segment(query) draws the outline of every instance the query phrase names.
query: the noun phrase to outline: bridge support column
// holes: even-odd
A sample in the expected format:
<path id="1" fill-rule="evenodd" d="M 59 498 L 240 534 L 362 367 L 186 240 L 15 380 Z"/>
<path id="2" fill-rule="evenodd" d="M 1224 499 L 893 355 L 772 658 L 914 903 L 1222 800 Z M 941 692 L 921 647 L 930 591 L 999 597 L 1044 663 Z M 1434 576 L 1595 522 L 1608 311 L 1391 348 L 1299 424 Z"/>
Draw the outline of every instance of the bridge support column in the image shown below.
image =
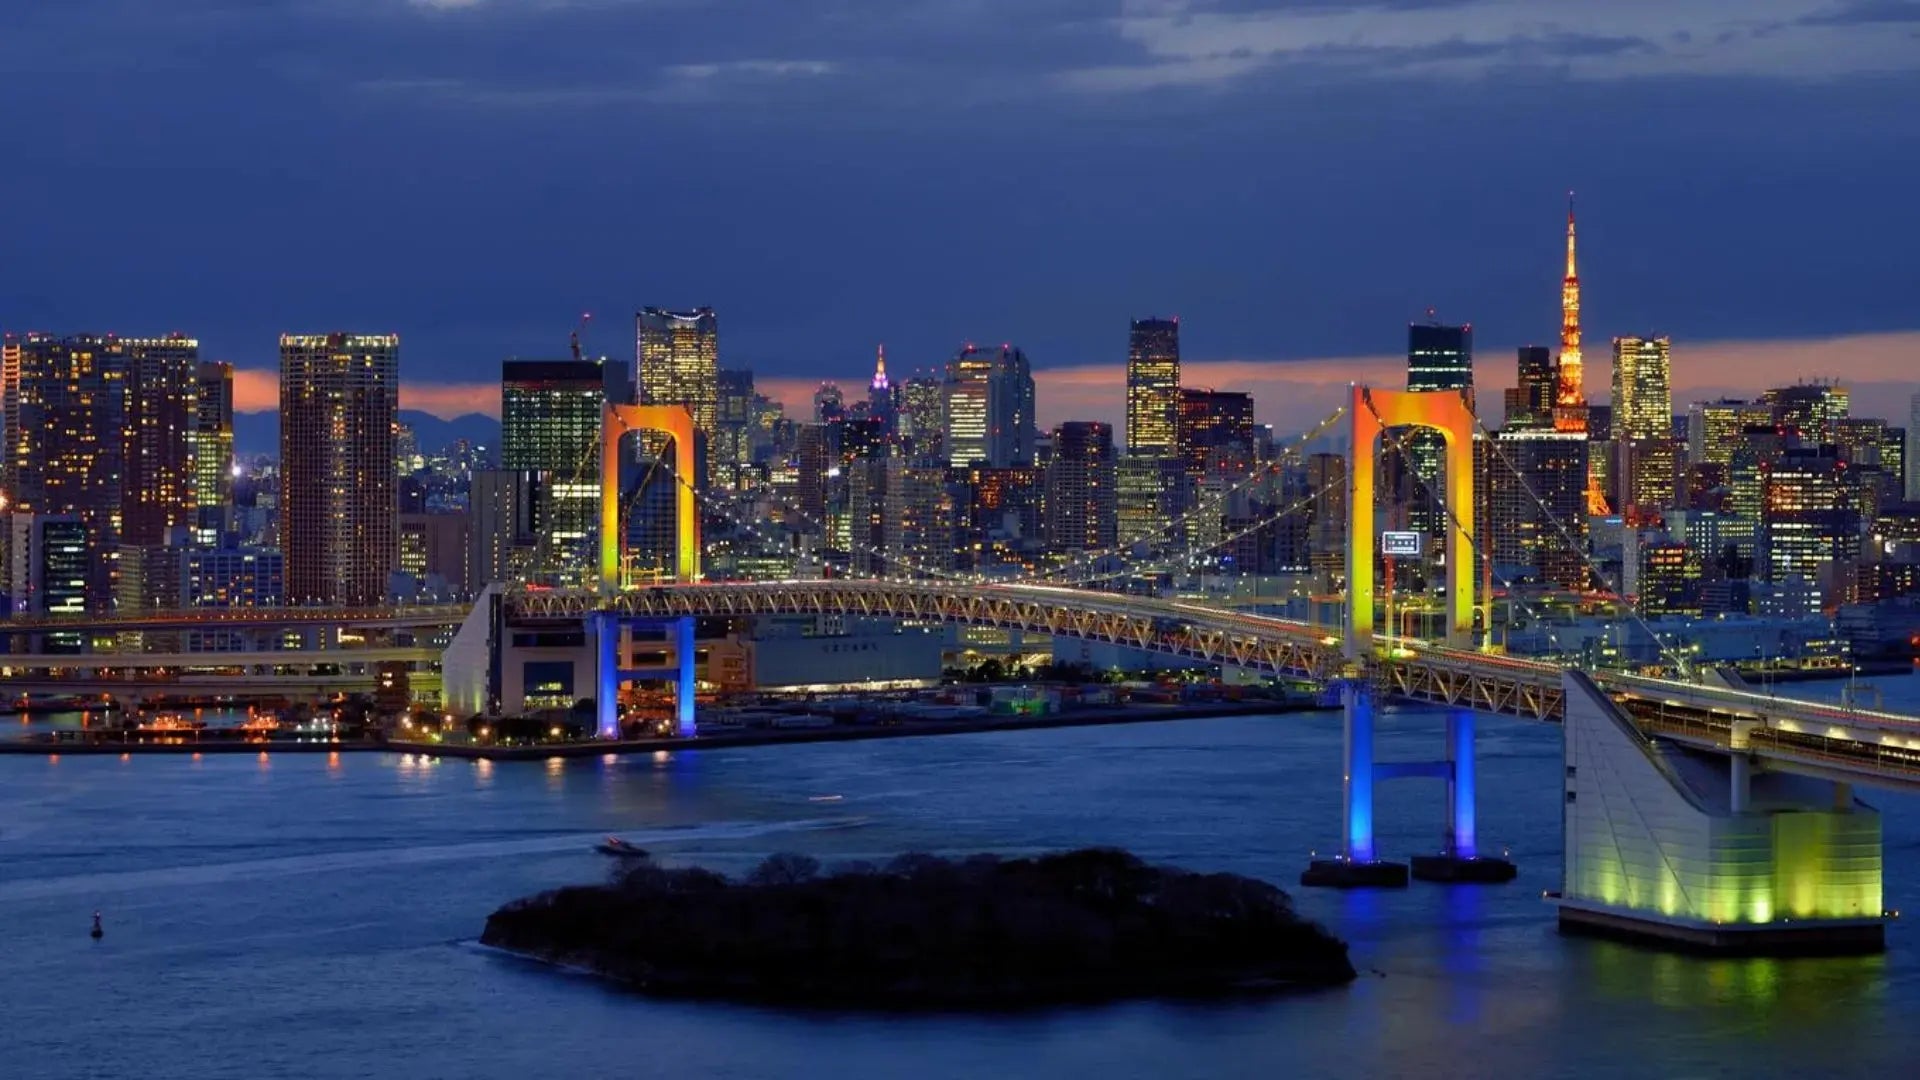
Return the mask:
<path id="1" fill-rule="evenodd" d="M 1370 687 L 1361 682 L 1347 682 L 1341 689 L 1345 729 L 1343 771 L 1343 855 L 1340 859 L 1313 860 L 1301 877 L 1301 885 L 1346 888 L 1364 886 L 1404 887 L 1408 881 L 1406 864 L 1379 861 L 1374 858 L 1373 795 L 1375 776 L 1373 727 L 1374 702 Z"/>
<path id="2" fill-rule="evenodd" d="M 598 612 L 591 617 L 592 633 L 595 640 L 595 686 L 596 738 L 615 741 L 621 737 L 618 700 L 620 682 L 619 655 L 620 621 L 610 613 Z"/>
<path id="3" fill-rule="evenodd" d="M 1411 861 L 1413 878 L 1445 883 L 1498 883 L 1512 880 L 1518 874 L 1515 865 L 1504 858 L 1480 856 L 1477 849 L 1476 824 L 1476 763 L 1475 746 L 1476 720 L 1474 711 L 1466 708 L 1450 709 L 1447 720 L 1447 758 L 1443 765 L 1447 779 L 1449 820 L 1445 840 L 1445 850 L 1439 855 L 1415 855 Z"/>
<path id="4" fill-rule="evenodd" d="M 674 620 L 676 679 L 676 732 L 681 737 L 692 737 L 697 734 L 696 708 L 696 663 L 695 618 L 688 616 Z"/>

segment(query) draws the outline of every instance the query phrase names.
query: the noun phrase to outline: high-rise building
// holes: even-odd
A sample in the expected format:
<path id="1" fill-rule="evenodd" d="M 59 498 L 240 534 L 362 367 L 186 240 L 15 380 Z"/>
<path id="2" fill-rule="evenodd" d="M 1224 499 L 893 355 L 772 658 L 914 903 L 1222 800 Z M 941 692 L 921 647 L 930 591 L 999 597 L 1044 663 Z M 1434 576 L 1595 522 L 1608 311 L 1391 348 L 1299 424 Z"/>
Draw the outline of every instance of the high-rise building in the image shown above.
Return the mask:
<path id="1" fill-rule="evenodd" d="M 956 465 L 984 464 L 994 468 L 1033 464 L 1036 435 L 1034 424 L 1034 385 L 1027 359 L 1021 349 L 1005 344 L 996 350 L 967 344 L 949 362 L 945 387 L 947 427 L 946 450 L 949 461 Z"/>
<path id="2" fill-rule="evenodd" d="M 1399 486 L 1407 508 L 1407 527 L 1434 537 L 1444 536 L 1448 517 L 1437 494 L 1445 489 L 1445 444 L 1443 435 L 1429 428 L 1416 428 L 1389 442 L 1391 451 L 1404 443 L 1407 460 L 1398 463 L 1399 454 L 1390 452 L 1388 458 L 1398 465 L 1390 471 L 1402 473 Z M 1472 328 L 1470 324 L 1454 326 L 1434 323 L 1408 325 L 1408 389 L 1415 392 L 1464 392 L 1470 405 L 1473 401 Z"/>
<path id="3" fill-rule="evenodd" d="M 1529 576 L 1544 583 L 1567 589 L 1583 588 L 1587 583 L 1586 547 L 1588 532 L 1587 504 L 1589 443 L 1583 433 L 1541 429 L 1509 428 L 1485 443 L 1481 534 L 1483 547 L 1490 552 L 1496 573 L 1504 577 Z"/>
<path id="4" fill-rule="evenodd" d="M 717 419 L 717 379 L 718 367 L 717 316 L 710 306 L 682 312 L 647 306 L 636 315 L 636 397 L 641 404 L 679 404 L 689 407 L 698 431 L 711 435 Z"/>
<path id="5" fill-rule="evenodd" d="M 538 548 L 536 501 L 540 490 L 539 473 L 497 469 L 475 470 L 470 479 L 468 500 L 469 542 L 466 577 L 470 591 L 477 591 L 490 584 L 526 581 Z"/>
<path id="6" fill-rule="evenodd" d="M 892 385 L 886 370 L 884 344 L 877 349 L 875 372 L 869 384 L 869 416 L 879 422 L 890 441 L 897 435 L 897 422 L 898 404 L 897 389 Z"/>
<path id="7" fill-rule="evenodd" d="M 901 407 L 897 422 L 899 434 L 905 442 L 910 457 L 945 459 L 945 433 L 946 429 L 944 388 L 940 380 L 929 377 L 915 377 L 907 380 L 901 388 Z"/>
<path id="8" fill-rule="evenodd" d="M 0 365 L 8 453 L 0 464 L 0 486 L 16 510 L 37 515 L 71 516 L 85 535 L 85 607 L 92 612 L 106 612 L 112 605 L 114 563 L 121 534 L 127 449 L 125 353 L 114 336 L 29 334 L 22 338 L 6 337 Z"/>
<path id="9" fill-rule="evenodd" d="M 1066 422 L 1054 429 L 1052 457 L 1046 468 L 1046 535 L 1049 548 L 1060 553 L 1108 550 L 1115 546 L 1117 531 L 1115 459 L 1111 425 L 1100 422 Z"/>
<path id="10" fill-rule="evenodd" d="M 1772 408 L 1763 402 L 1753 402 L 1734 399 L 1721 399 L 1713 402 L 1694 402 L 1688 409 L 1688 456 L 1690 461 L 1723 464 L 1730 462 L 1733 452 L 1748 428 L 1771 428 L 1775 418 Z"/>
<path id="11" fill-rule="evenodd" d="M 1764 474 L 1761 542 L 1766 581 L 1780 584 L 1795 576 L 1817 586 L 1812 595 L 1815 610 L 1832 591 L 1822 579 L 1832 573 L 1832 567 L 1860 556 L 1863 523 L 1862 498 L 1858 476 L 1835 446 L 1787 448 Z"/>
<path id="12" fill-rule="evenodd" d="M 1166 457 L 1175 455 L 1180 423 L 1180 359 L 1178 319 L 1147 318 L 1131 320 L 1126 389 L 1126 452 L 1129 457 Z"/>
<path id="13" fill-rule="evenodd" d="M 500 463 L 502 469 L 533 474 L 536 487 L 533 504 L 537 552 L 534 570 L 546 582 L 581 586 L 596 569 L 600 486 L 600 442 L 606 383 L 601 363 L 583 360 L 551 361 L 507 360 L 502 364 L 502 445 Z"/>
<path id="14" fill-rule="evenodd" d="M 1319 452 L 1309 456 L 1306 463 L 1305 487 L 1310 498 L 1311 520 L 1308 542 L 1311 565 L 1316 572 L 1331 575 L 1344 575 L 1348 504 L 1346 457 L 1337 453 Z"/>
<path id="15" fill-rule="evenodd" d="M 1621 461 L 1616 473 L 1621 509 L 1633 508 L 1644 512 L 1668 509 L 1676 504 L 1677 455 L 1674 437 L 1670 384 L 1670 340 L 1665 337 L 1626 337 L 1613 340 L 1612 436 Z"/>
<path id="16" fill-rule="evenodd" d="M 120 338 L 125 370 L 125 410 L 126 440 L 122 494 L 121 543 L 135 545 L 161 545 L 170 528 L 194 523 L 196 490 L 190 438 L 197 422 L 196 407 L 199 343 L 178 333 L 160 338 Z"/>
<path id="17" fill-rule="evenodd" d="M 935 463 L 892 456 L 864 458 L 850 470 L 849 513 L 854 534 L 850 558 L 854 570 L 868 574 L 905 574 L 918 571 L 951 569 L 955 561 L 955 505 L 946 485 L 946 468 Z"/>
<path id="18" fill-rule="evenodd" d="M 1472 329 L 1470 324 L 1456 326 L 1434 323 L 1410 323 L 1408 330 L 1407 390 L 1415 391 L 1467 390 L 1470 401 L 1473 384 L 1472 349 Z"/>
<path id="19" fill-rule="evenodd" d="M 1116 467 L 1116 492 L 1115 496 L 1117 537 L 1120 544 L 1131 544 L 1146 537 L 1157 537 L 1178 531 L 1177 523 L 1184 512 L 1191 479 L 1179 458 L 1155 456 L 1128 456 L 1120 459 Z M 1178 543 L 1177 534 L 1169 539 Z"/>
<path id="20" fill-rule="evenodd" d="M 747 484 L 755 459 L 759 396 L 756 391 L 754 373 L 745 369 L 723 370 L 717 374 L 717 411 L 716 428 L 709 446 L 709 475 L 719 487 L 738 490 Z"/>
<path id="21" fill-rule="evenodd" d="M 1584 387 L 1580 301 L 1581 292 L 1576 259 L 1576 226 L 1572 196 L 1570 192 L 1566 228 L 1566 261 L 1562 292 L 1562 312 L 1561 349 L 1558 366 L 1559 379 L 1555 403 L 1555 429 L 1565 432 L 1582 433 L 1587 432 L 1587 402 Z"/>
<path id="22" fill-rule="evenodd" d="M 1189 475 L 1197 478 L 1211 471 L 1224 471 L 1230 474 L 1243 474 L 1254 468 L 1256 451 L 1254 404 L 1251 394 L 1182 387 L 1179 394 L 1178 452 Z"/>
<path id="23" fill-rule="evenodd" d="M 202 546 L 216 545 L 228 529 L 232 505 L 234 454 L 233 366 L 226 362 L 202 361 L 196 366 L 194 421 L 187 437 L 192 465 L 195 509 L 194 540 Z"/>
<path id="24" fill-rule="evenodd" d="M 280 347 L 280 540 L 286 556 L 286 580 L 290 603 L 320 602 L 352 605 L 378 603 L 385 597 L 389 573 L 395 568 L 397 497 L 394 463 L 394 428 L 397 411 L 399 338 L 395 335 L 332 334 L 282 335 Z"/>
<path id="25" fill-rule="evenodd" d="M 1803 446 L 1815 446 L 1835 442 L 1835 422 L 1848 416 L 1850 411 L 1850 393 L 1845 387 L 1828 383 L 1804 383 L 1765 390 L 1763 400 L 1773 409 L 1775 422 L 1785 431 L 1797 437 Z"/>
<path id="26" fill-rule="evenodd" d="M 1518 382 L 1507 403 L 1504 426 L 1509 428 L 1532 429 L 1553 426 L 1555 403 L 1559 379 L 1558 368 L 1548 347 L 1528 345 L 1518 348 L 1517 363 Z"/>

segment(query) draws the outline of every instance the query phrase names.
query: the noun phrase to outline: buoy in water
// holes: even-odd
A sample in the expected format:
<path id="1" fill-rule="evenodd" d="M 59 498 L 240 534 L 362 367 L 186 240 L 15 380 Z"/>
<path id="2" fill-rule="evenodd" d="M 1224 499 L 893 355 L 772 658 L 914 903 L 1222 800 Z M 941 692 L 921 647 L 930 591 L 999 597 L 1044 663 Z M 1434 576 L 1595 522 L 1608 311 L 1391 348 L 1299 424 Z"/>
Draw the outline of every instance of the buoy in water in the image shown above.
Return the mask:
<path id="1" fill-rule="evenodd" d="M 90 932 L 90 937 L 97 940 L 103 937 L 104 932 L 100 913 L 96 911 L 93 915 L 92 920 L 92 926 Z"/>

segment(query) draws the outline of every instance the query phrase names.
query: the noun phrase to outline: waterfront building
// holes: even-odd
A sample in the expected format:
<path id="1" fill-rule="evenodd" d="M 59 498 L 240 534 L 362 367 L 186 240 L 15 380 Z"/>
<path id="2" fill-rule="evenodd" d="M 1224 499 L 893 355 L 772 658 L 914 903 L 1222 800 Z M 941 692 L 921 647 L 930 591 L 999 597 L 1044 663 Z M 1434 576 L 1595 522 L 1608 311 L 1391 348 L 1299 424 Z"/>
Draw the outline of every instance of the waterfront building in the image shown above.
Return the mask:
<path id="1" fill-rule="evenodd" d="M 180 605 L 184 607 L 225 609 L 280 605 L 285 603 L 285 557 L 279 550 L 255 547 L 225 547 L 221 548 L 194 548 L 179 552 Z"/>
<path id="2" fill-rule="evenodd" d="M 539 582 L 582 587 L 596 571 L 600 505 L 600 446 L 602 415 L 606 401 L 604 368 L 599 362 L 507 360 L 501 365 L 501 469 L 530 476 L 534 485 L 531 504 L 537 566 L 531 568 Z"/>
<path id="3" fill-rule="evenodd" d="M 311 335 L 282 334 L 280 346 L 280 544 L 286 555 L 287 592 L 292 603 L 375 604 L 385 599 L 389 573 L 395 566 L 397 497 L 394 458 L 394 429 L 397 411 L 399 336 L 334 333 Z"/>
<path id="4" fill-rule="evenodd" d="M 200 361 L 195 370 L 194 420 L 188 435 L 194 494 L 194 539 L 197 544 L 214 547 L 229 529 L 233 504 L 234 454 L 233 366 L 223 361 Z"/>
<path id="5" fill-rule="evenodd" d="M 995 349 L 966 344 L 948 364 L 945 392 L 947 425 L 946 450 L 948 460 L 955 465 L 983 464 L 995 468 L 1035 463 L 1034 385 L 1027 359 L 1021 350 L 1008 344 Z"/>
<path id="6" fill-rule="evenodd" d="M 126 506 L 126 357 L 120 340 L 112 336 L 32 334 L 6 337 L 0 345 L 0 411 L 5 413 L 6 454 L 0 462 L 0 485 L 13 509 L 35 515 L 72 516 L 84 534 L 84 608 L 98 614 L 110 609 L 113 597 L 113 572 Z M 61 522 L 61 557 L 67 557 L 65 531 L 73 526 Z"/>
<path id="7" fill-rule="evenodd" d="M 1131 320 L 1126 381 L 1126 454 L 1130 457 L 1174 457 L 1181 423 L 1181 369 L 1178 319 L 1147 318 Z"/>
<path id="8" fill-rule="evenodd" d="M 178 333 L 158 338 L 125 338 L 118 341 L 125 372 L 125 441 L 120 540 L 125 545 L 159 545 L 172 527 L 194 524 L 196 487 L 190 438 L 197 423 L 199 342 Z"/>
<path id="9" fill-rule="evenodd" d="M 1055 428 L 1052 435 L 1053 453 L 1046 467 L 1045 528 L 1047 545 L 1058 554 L 1112 549 L 1117 538 L 1115 458 L 1111 426 L 1101 422 L 1066 422 Z"/>

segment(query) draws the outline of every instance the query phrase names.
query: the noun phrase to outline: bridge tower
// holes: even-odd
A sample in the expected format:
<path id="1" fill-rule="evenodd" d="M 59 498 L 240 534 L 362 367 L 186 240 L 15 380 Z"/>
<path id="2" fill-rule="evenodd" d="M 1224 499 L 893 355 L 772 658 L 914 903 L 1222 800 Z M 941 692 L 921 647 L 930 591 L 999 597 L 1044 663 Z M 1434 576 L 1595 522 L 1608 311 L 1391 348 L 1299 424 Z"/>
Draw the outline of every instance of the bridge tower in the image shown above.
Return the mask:
<path id="1" fill-rule="evenodd" d="M 1378 442 L 1387 428 L 1407 426 L 1431 428 L 1441 433 L 1445 447 L 1447 645 L 1463 649 L 1473 648 L 1475 580 L 1472 531 L 1474 526 L 1473 412 L 1464 392 L 1383 390 L 1354 385 L 1349 408 L 1351 442 L 1348 478 L 1347 620 L 1345 650 L 1349 662 L 1362 668 L 1376 662 L 1374 643 L 1375 484 Z M 1405 777 L 1436 777 L 1448 783 L 1448 820 L 1442 853 L 1413 857 L 1413 876 L 1442 881 L 1506 881 L 1515 875 L 1511 862 L 1478 855 L 1475 831 L 1474 714 L 1467 708 L 1449 713 L 1444 760 L 1380 763 L 1374 760 L 1375 693 L 1367 677 L 1346 679 L 1339 689 L 1344 713 L 1342 858 L 1314 861 L 1302 876 L 1302 884 L 1339 886 L 1406 885 L 1407 865 L 1375 858 L 1373 794 L 1377 781 Z"/>
<path id="2" fill-rule="evenodd" d="M 603 410 L 601 445 L 601 504 L 599 550 L 601 597 L 608 600 L 624 588 L 625 536 L 619 518 L 620 443 L 625 434 L 644 431 L 664 433 L 672 439 L 675 481 L 675 583 L 691 583 L 699 579 L 701 548 L 698 510 L 695 503 L 696 449 L 692 411 L 681 405 L 622 405 L 607 403 Z M 596 645 L 596 731 L 603 740 L 620 738 L 618 695 L 623 680 L 638 676 L 671 675 L 676 685 L 676 732 L 683 737 L 695 734 L 695 620 L 689 616 L 666 619 L 638 619 L 602 609 L 590 617 Z M 673 653 L 673 666 L 664 669 L 622 668 L 620 643 L 623 627 L 652 627 L 668 629 Z"/>

